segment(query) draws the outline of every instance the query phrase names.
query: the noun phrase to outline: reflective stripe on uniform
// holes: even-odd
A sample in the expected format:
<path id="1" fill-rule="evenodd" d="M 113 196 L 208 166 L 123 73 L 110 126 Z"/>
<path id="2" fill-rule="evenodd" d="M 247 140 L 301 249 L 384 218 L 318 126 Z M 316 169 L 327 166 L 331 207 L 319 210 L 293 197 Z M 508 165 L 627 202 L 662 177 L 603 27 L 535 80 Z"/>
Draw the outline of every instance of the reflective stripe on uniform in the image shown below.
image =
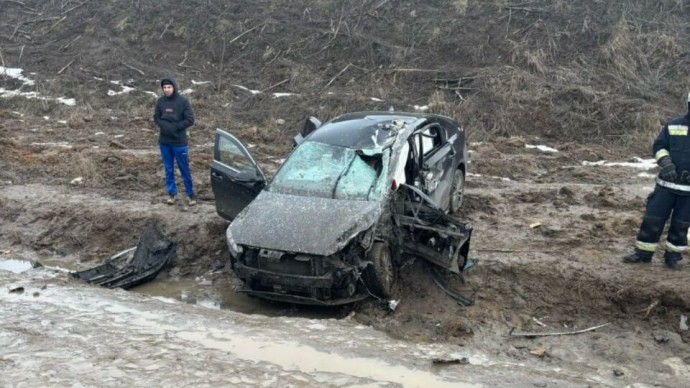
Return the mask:
<path id="1" fill-rule="evenodd" d="M 656 183 L 660 186 L 671 189 L 680 191 L 689 192 L 690 192 L 690 186 L 671 182 L 665 181 L 657 177 L 656 179 Z"/>
<path id="2" fill-rule="evenodd" d="M 686 136 L 688 132 L 688 126 L 684 125 L 668 125 L 668 130 L 670 135 L 675 136 Z"/>
<path id="3" fill-rule="evenodd" d="M 656 249 L 657 243 L 648 243 L 637 240 L 635 244 L 635 248 L 641 250 L 641 251 L 654 252 Z"/>
<path id="4" fill-rule="evenodd" d="M 666 251 L 682 253 L 682 252 L 686 252 L 688 250 L 688 246 L 677 246 L 667 241 L 666 244 Z"/>
<path id="5" fill-rule="evenodd" d="M 670 156 L 670 152 L 668 150 L 664 149 L 661 149 L 656 152 L 655 157 L 656 161 L 658 161 L 662 158 L 666 156 Z"/>

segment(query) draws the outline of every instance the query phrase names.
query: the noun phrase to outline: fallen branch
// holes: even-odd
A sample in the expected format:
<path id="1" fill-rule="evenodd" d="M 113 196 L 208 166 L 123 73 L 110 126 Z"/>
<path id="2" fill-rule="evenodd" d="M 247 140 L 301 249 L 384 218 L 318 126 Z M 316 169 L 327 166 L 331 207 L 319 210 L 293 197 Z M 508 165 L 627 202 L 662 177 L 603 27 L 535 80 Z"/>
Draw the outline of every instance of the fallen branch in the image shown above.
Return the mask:
<path id="1" fill-rule="evenodd" d="M 24 2 L 16 0 L 3 0 L 4 3 L 12 3 L 17 4 L 23 7 L 32 11 L 37 12 L 37 9 L 35 9 L 26 5 Z"/>
<path id="2" fill-rule="evenodd" d="M 145 73 L 141 70 L 137 68 L 127 64 L 123 62 L 122 61 L 122 65 L 126 67 L 139 73 L 140 75 L 145 76 Z"/>
<path id="3" fill-rule="evenodd" d="M 349 63 L 338 73 L 326 84 L 325 88 L 327 88 L 333 83 L 335 79 L 346 71 L 352 64 L 353 63 Z"/>
<path id="4" fill-rule="evenodd" d="M 82 37 L 82 35 L 80 34 L 72 40 L 60 48 L 61 51 L 66 49 L 67 48 Z"/>
<path id="5" fill-rule="evenodd" d="M 576 331 L 560 332 L 549 332 L 545 333 L 529 332 L 514 332 L 514 329 L 512 329 L 509 335 L 517 337 L 534 337 L 549 336 L 572 335 L 579 334 L 591 331 L 610 325 L 610 323 L 606 323 L 604 324 Z"/>
<path id="6" fill-rule="evenodd" d="M 68 13 L 88 3 L 88 0 L 87 0 L 73 7 L 62 12 L 63 15 Z"/>
<path id="7" fill-rule="evenodd" d="M 490 252 L 511 253 L 531 253 L 535 252 L 546 253 L 557 253 L 557 251 L 553 250 L 523 250 L 503 249 L 478 249 L 475 251 L 482 252 Z"/>
<path id="8" fill-rule="evenodd" d="M 74 59 L 73 59 L 56 73 L 59 75 L 67 69 L 74 61 Z"/>
<path id="9" fill-rule="evenodd" d="M 188 51 L 185 51 L 183 60 L 179 63 L 176 65 L 182 67 L 188 58 Z"/>
<path id="10" fill-rule="evenodd" d="M 262 90 L 261 89 L 261 93 L 263 93 L 274 88 L 287 82 L 291 79 L 289 78 L 287 78 L 283 80 Z"/>
<path id="11" fill-rule="evenodd" d="M 644 318 L 647 318 L 650 314 L 653 309 L 659 305 L 660 301 L 655 299 L 648 307 L 637 312 L 640 313 L 645 312 Z"/>
<path id="12" fill-rule="evenodd" d="M 437 72 L 437 73 L 441 72 L 441 70 L 425 69 L 405 68 L 399 68 L 395 69 L 391 69 L 391 71 L 396 72 Z"/>
<path id="13" fill-rule="evenodd" d="M 173 22 L 173 18 L 170 18 L 163 31 L 158 38 L 158 40 L 161 40 L 164 35 L 167 31 L 169 27 L 172 23 Z"/>
<path id="14" fill-rule="evenodd" d="M 66 19 L 66 16 L 63 16 L 63 17 L 51 25 L 43 34 L 44 35 L 45 35 L 51 31 L 60 23 Z"/>
<path id="15" fill-rule="evenodd" d="M 234 42 L 246 34 L 266 24 L 265 22 L 250 28 L 250 29 L 243 32 L 228 42 L 228 44 L 230 44 Z"/>

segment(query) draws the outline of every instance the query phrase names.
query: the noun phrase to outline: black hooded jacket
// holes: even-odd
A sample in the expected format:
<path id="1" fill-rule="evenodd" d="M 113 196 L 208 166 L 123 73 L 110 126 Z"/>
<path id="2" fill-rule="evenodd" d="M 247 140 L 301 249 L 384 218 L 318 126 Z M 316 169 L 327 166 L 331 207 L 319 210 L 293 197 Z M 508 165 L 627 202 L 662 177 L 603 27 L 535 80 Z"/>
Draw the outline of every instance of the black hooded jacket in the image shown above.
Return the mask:
<path id="1" fill-rule="evenodd" d="M 160 130 L 159 135 L 159 143 L 172 146 L 185 146 L 188 144 L 187 133 L 187 128 L 194 124 L 194 118 L 192 109 L 188 99 L 178 93 L 178 87 L 175 79 L 171 76 L 167 76 L 161 80 L 161 89 L 165 80 L 172 84 L 174 89 L 173 93 L 170 97 L 164 96 L 160 97 L 156 104 L 154 115 L 154 121 Z"/>

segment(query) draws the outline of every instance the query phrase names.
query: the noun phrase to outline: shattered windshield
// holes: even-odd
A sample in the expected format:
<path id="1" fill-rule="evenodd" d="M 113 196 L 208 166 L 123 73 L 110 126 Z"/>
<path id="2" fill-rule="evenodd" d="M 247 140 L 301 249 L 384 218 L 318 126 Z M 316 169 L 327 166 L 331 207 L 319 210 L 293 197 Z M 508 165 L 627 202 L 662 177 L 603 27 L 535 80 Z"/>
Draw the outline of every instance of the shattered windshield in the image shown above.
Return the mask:
<path id="1" fill-rule="evenodd" d="M 379 200 L 385 192 L 385 172 L 388 168 L 389 150 L 367 152 L 310 141 L 299 146 L 286 161 L 274 177 L 269 190 L 278 193 L 329 198 L 355 200 Z"/>

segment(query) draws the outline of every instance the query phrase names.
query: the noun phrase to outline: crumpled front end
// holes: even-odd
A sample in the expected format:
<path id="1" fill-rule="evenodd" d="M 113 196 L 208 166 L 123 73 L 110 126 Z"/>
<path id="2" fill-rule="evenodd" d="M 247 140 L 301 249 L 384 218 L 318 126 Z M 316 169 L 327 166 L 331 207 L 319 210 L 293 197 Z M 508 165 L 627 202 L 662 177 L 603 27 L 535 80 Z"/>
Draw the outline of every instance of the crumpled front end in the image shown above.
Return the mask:
<path id="1" fill-rule="evenodd" d="M 362 267 L 366 265 L 362 256 L 364 249 L 357 244 L 351 244 L 342 251 L 329 256 L 294 253 L 255 248 L 248 248 L 238 257 L 234 259 L 233 268 L 237 276 L 244 281 L 244 288 L 239 291 L 268 299 L 297 303 L 323 305 L 335 305 L 349 303 L 365 298 L 367 294 L 363 292 L 360 279 Z"/>

